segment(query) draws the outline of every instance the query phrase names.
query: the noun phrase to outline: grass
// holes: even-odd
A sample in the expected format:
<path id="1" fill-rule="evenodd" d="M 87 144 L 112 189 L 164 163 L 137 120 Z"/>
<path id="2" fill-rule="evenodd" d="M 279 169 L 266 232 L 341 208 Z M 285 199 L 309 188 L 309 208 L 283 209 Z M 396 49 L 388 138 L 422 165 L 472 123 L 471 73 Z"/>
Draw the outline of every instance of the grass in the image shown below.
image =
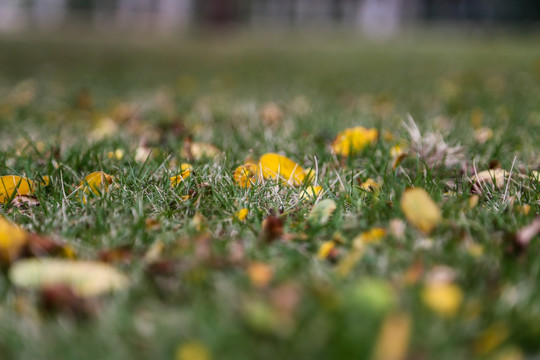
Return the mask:
<path id="1" fill-rule="evenodd" d="M 216 359 L 325 359 L 370 358 L 383 325 L 396 312 L 411 318 L 408 359 L 518 359 L 539 356 L 540 319 L 538 237 L 521 253 L 510 251 L 514 235 L 539 215 L 540 184 L 528 176 L 540 167 L 538 136 L 540 132 L 540 48 L 536 39 L 433 37 L 372 44 L 351 37 L 269 36 L 264 39 L 234 35 L 177 41 L 103 42 L 14 37 L 0 39 L 0 175 L 50 176 L 51 184 L 35 192 L 41 205 L 22 209 L 4 204 L 0 213 L 27 230 L 63 240 L 73 248 L 80 259 L 96 259 L 100 250 L 129 245 L 133 256 L 127 261 L 113 264 L 130 278 L 130 289 L 90 301 L 98 310 L 86 320 L 42 310 L 39 293 L 15 288 L 5 274 L 0 276 L 0 359 L 140 359 L 173 358 L 184 344 L 201 344 Z M 322 198 L 334 200 L 338 207 L 326 226 L 311 226 L 306 219 L 316 200 L 300 201 L 300 189 L 268 182 L 244 189 L 235 185 L 231 172 L 248 158 L 256 159 L 266 152 L 280 152 L 306 168 L 317 169 L 317 182 L 325 189 Z M 409 146 L 410 139 L 402 123 L 409 112 L 423 131 L 443 132 L 446 143 L 464 146 L 465 164 L 453 168 L 431 167 L 412 153 L 393 171 L 390 150 L 395 144 Z M 406 221 L 398 200 L 407 186 L 423 187 L 442 210 L 443 221 L 429 237 L 408 224 L 402 237 L 390 231 L 397 218 Z M 446 318 L 431 309 L 421 297 L 431 275 L 448 267 L 464 297 L 455 315 Z M 339 160 L 329 149 L 337 132 L 354 125 L 378 128 L 382 138 L 357 156 Z M 496 160 L 505 170 L 525 175 L 509 185 L 481 195 L 478 206 L 469 209 L 472 169 L 485 170 Z M 182 186 L 171 188 L 169 180 L 186 160 L 181 154 L 187 136 L 218 146 L 225 154 L 216 161 L 207 158 L 191 161 L 194 171 Z M 376 227 L 388 229 L 386 238 L 369 246 L 347 276 L 338 276 L 336 266 L 353 251 L 352 241 L 358 234 Z M 84 204 L 72 192 L 86 175 L 98 169 L 114 176 L 114 187 Z M 253 261 L 268 264 L 274 271 L 269 285 L 260 289 L 251 282 L 246 270 Z M 263 241 L 263 220 L 272 214 L 280 214 L 287 240 Z M 275 102 L 284 112 L 284 121 L 273 128 L 264 125 L 259 112 L 267 102 Z M 152 270 L 142 258 L 157 241 L 165 245 L 159 259 L 170 271 Z M 322 242 L 336 240 L 335 260 L 316 257 Z M 358 185 L 370 177 L 382 186 L 379 193 L 361 191 Z M 493 137 L 481 143 L 474 136 L 479 125 L 493 130 Z M 136 160 L 137 148 L 152 148 L 151 157 Z M 250 210 L 245 223 L 233 217 L 242 207 Z M 423 270 L 416 282 L 404 280 L 417 269 Z M 119 149 L 125 152 L 121 159 L 108 154 Z M 519 210 L 524 204 L 531 207 L 527 214 Z"/>

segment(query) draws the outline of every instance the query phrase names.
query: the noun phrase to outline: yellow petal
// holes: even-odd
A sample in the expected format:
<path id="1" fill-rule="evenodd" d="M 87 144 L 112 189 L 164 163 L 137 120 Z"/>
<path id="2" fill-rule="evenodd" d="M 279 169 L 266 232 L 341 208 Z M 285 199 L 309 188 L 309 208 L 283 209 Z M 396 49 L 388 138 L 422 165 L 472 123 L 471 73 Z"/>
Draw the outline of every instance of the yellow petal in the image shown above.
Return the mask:
<path id="1" fill-rule="evenodd" d="M 70 287 L 78 296 L 97 296 L 109 292 L 122 289 L 128 285 L 128 281 L 127 277 L 111 266 L 105 263 L 89 261 L 78 261 L 59 259 L 50 259 L 43 258 L 17 261 L 12 267 L 9 274 L 10 279 L 15 285 L 25 288 L 39 289 L 45 286 L 56 285 L 65 285 Z"/>
<path id="2" fill-rule="evenodd" d="M 305 178 L 305 174 L 302 167 L 287 157 L 274 153 L 268 153 L 260 157 L 259 166 L 262 172 L 263 177 L 267 179 L 272 178 L 281 180 L 293 185 L 301 185 Z"/>
<path id="3" fill-rule="evenodd" d="M 26 232 L 8 221 L 0 215 L 0 264 L 9 264 L 18 257 L 27 241 L 27 236 Z"/>
<path id="4" fill-rule="evenodd" d="M 12 175 L 7 175 L 3 176 L 0 176 L 0 203 L 6 203 L 16 195 L 31 195 L 34 193 L 35 189 L 33 182 L 26 178 L 18 176 Z"/>
<path id="5" fill-rule="evenodd" d="M 462 302 L 463 294 L 461 290 L 457 285 L 450 283 L 435 283 L 426 285 L 422 291 L 421 296 L 425 305 L 442 317 L 449 318 L 455 316 Z"/>
<path id="6" fill-rule="evenodd" d="M 190 176 L 193 168 L 192 167 L 189 163 L 182 163 L 180 167 L 181 172 L 178 176 L 170 177 L 170 182 L 172 187 L 175 187 L 182 183 L 186 178 Z"/>
<path id="7" fill-rule="evenodd" d="M 245 220 L 249 212 L 250 211 L 246 208 L 242 208 L 242 209 L 236 212 L 235 215 L 236 218 L 241 221 Z"/>
<path id="8" fill-rule="evenodd" d="M 332 146 L 333 151 L 338 155 L 346 156 L 353 155 L 362 151 L 368 145 L 376 142 L 378 137 L 378 133 L 377 129 L 367 129 L 361 126 L 346 129 L 338 134 L 333 143 Z"/>
<path id="9" fill-rule="evenodd" d="M 255 184 L 257 180 L 258 174 L 258 166 L 253 162 L 249 161 L 244 164 L 236 168 L 233 175 L 234 180 L 240 187 L 244 188 L 248 188 Z"/>
<path id="10" fill-rule="evenodd" d="M 420 188 L 412 188 L 405 190 L 401 198 L 401 208 L 407 219 L 410 223 L 424 233 L 429 233 L 434 230 L 441 220 L 441 213 L 439 208 L 426 191 Z"/>

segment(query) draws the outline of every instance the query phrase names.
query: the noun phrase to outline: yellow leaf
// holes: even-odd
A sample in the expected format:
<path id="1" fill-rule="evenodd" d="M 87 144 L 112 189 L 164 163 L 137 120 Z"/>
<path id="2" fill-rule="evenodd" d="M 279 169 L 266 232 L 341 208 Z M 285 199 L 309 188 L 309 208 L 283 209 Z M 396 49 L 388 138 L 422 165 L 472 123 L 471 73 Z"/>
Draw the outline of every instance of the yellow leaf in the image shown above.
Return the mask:
<path id="1" fill-rule="evenodd" d="M 388 315 L 385 319 L 380 330 L 372 358 L 374 360 L 400 360 L 406 358 L 410 338 L 411 328 L 411 319 L 409 314 L 400 312 Z"/>
<path id="2" fill-rule="evenodd" d="M 27 242 L 27 236 L 26 232 L 8 221 L 0 215 L 0 264 L 8 264 L 15 260 L 19 255 Z"/>
<path id="3" fill-rule="evenodd" d="M 179 175 L 171 177 L 170 178 L 171 187 L 175 187 L 182 183 L 186 178 L 190 176 L 193 168 L 192 167 L 189 163 L 182 163 L 180 167 L 181 171 Z"/>
<path id="4" fill-rule="evenodd" d="M 272 178 L 281 180 L 291 185 L 301 185 L 305 178 L 305 174 L 302 167 L 287 157 L 274 153 L 268 153 L 260 157 L 259 166 L 262 172 L 263 177 L 267 179 Z"/>
<path id="5" fill-rule="evenodd" d="M 322 243 L 318 251 L 318 253 L 317 257 L 320 259 L 326 259 L 329 255 L 331 251 L 335 248 L 335 242 L 333 241 L 326 241 Z"/>
<path id="6" fill-rule="evenodd" d="M 36 259 L 22 260 L 15 262 L 10 271 L 9 276 L 11 281 L 16 285 L 23 288 L 39 289 L 46 286 L 57 285 L 65 285 L 71 288 L 77 295 L 87 297 L 97 296 L 109 292 L 123 289 L 128 285 L 128 281 L 127 277 L 111 266 L 105 263 L 89 261 L 77 261 L 62 259 L 50 259 L 42 258 Z"/>
<path id="7" fill-rule="evenodd" d="M 392 164 L 392 168 L 395 170 L 399 164 L 403 161 L 407 155 L 407 153 L 401 146 L 397 145 L 394 145 L 390 150 L 390 154 L 393 160 Z"/>
<path id="8" fill-rule="evenodd" d="M 235 217 L 239 220 L 242 221 L 246 219 L 248 214 L 249 214 L 249 210 L 246 208 L 242 208 L 242 209 L 238 211 L 235 213 Z"/>
<path id="9" fill-rule="evenodd" d="M 112 177 L 102 171 L 96 171 L 86 176 L 84 180 L 78 185 L 83 187 L 85 193 L 93 192 L 94 194 L 99 195 L 108 190 L 108 186 L 113 182 Z"/>
<path id="10" fill-rule="evenodd" d="M 366 191 L 376 193 L 380 190 L 380 185 L 374 180 L 370 178 L 368 178 L 368 179 L 361 183 L 360 188 L 361 188 Z"/>
<path id="11" fill-rule="evenodd" d="M 439 208 L 426 191 L 420 188 L 412 188 L 405 190 L 401 198 L 401 208 L 407 219 L 410 223 L 424 233 L 431 233 L 441 221 L 441 213 Z"/>
<path id="12" fill-rule="evenodd" d="M 41 179 L 40 185 L 45 187 L 50 185 L 50 177 L 46 175 L 44 176 L 42 176 Z"/>
<path id="13" fill-rule="evenodd" d="M 317 198 L 322 191 L 322 187 L 320 186 L 308 186 L 300 195 L 300 200 L 305 200 Z"/>
<path id="14" fill-rule="evenodd" d="M 356 237 L 353 241 L 353 246 L 358 246 L 358 243 L 367 244 L 372 243 L 376 243 L 380 242 L 380 240 L 386 236 L 386 230 L 382 228 L 376 227 L 372 229 L 362 233 Z"/>
<path id="15" fill-rule="evenodd" d="M 431 284 L 427 284 L 423 289 L 421 295 L 424 304 L 443 318 L 450 318 L 456 315 L 462 301 L 463 295 L 461 290 L 457 285 L 450 283 L 433 283 Z"/>
<path id="16" fill-rule="evenodd" d="M 14 175 L 6 175 L 4 176 L 0 176 L 0 203 L 6 203 L 16 195 L 31 195 L 34 193 L 35 189 L 33 182 L 26 178 Z"/>
<path id="17" fill-rule="evenodd" d="M 234 180 L 240 187 L 245 188 L 249 188 L 257 182 L 258 174 L 258 165 L 251 161 L 249 161 L 244 164 L 236 168 L 233 175 Z"/>
<path id="18" fill-rule="evenodd" d="M 346 129 L 338 134 L 333 143 L 332 146 L 333 151 L 338 155 L 346 156 L 353 155 L 362 151 L 367 146 L 377 141 L 378 135 L 378 131 L 375 129 L 367 129 L 361 126 Z"/>
<path id="19" fill-rule="evenodd" d="M 211 354 L 207 347 L 203 343 L 196 341 L 191 341 L 180 345 L 177 349 L 176 356 L 176 360 L 211 360 Z"/>

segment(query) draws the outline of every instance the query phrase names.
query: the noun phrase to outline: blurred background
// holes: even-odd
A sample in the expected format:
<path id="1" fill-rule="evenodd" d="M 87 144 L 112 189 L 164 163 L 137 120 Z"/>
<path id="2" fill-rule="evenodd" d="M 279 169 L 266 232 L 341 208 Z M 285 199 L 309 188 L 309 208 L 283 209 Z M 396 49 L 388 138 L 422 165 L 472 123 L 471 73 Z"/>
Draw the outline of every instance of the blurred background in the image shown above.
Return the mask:
<path id="1" fill-rule="evenodd" d="M 456 24 L 471 23 L 487 26 L 509 25 L 534 26 L 540 19 L 540 1 L 534 0 L 0 0 L 0 32 L 12 32 L 29 30 L 54 31 L 66 26 L 92 28 L 99 31 L 133 31 L 169 34 L 198 26 L 225 27 L 241 26 L 248 27 L 272 26 L 283 27 L 320 27 L 353 28 L 369 36 L 382 37 L 393 35 L 399 32 L 400 28 L 417 24 Z"/>

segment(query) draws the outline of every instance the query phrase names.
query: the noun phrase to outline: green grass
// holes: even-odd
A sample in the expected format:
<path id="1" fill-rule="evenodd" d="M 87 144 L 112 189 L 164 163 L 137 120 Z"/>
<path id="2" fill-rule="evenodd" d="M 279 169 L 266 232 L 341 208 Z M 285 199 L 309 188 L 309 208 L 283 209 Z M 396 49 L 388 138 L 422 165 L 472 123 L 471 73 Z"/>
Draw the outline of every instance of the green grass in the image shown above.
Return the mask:
<path id="1" fill-rule="evenodd" d="M 410 112 L 423 131 L 443 132 L 447 143 L 464 145 L 466 167 L 485 170 L 494 159 L 505 169 L 526 175 L 540 168 L 540 49 L 537 39 L 429 37 L 373 45 L 350 36 L 279 36 L 272 34 L 260 38 L 234 35 L 167 41 L 99 42 L 16 37 L 0 39 L 0 175 L 50 176 L 51 184 L 36 191 L 41 205 L 22 210 L 5 204 L 0 213 L 27 230 L 63 240 L 75 250 L 79 259 L 95 259 L 100 250 L 129 244 L 134 256 L 126 263 L 114 264 L 132 280 L 128 290 L 98 299 L 96 314 L 84 320 L 41 310 L 37 293 L 15 288 L 4 274 L 0 276 L 0 359 L 173 359 L 179 346 L 188 341 L 203 342 L 215 359 L 369 359 L 385 316 L 398 310 L 410 314 L 412 327 L 408 355 L 410 359 L 503 359 L 510 352 L 531 357 L 540 356 L 540 266 L 538 236 L 522 254 L 508 251 L 514 234 L 540 214 L 540 183 L 526 178 L 481 196 L 477 208 L 468 209 L 472 186 L 460 168 L 430 168 L 412 153 L 394 172 L 389 149 L 396 144 L 410 142 L 402 123 Z M 317 178 L 326 198 L 336 201 L 337 209 L 327 225 L 313 228 L 306 220 L 314 201 L 299 201 L 300 190 L 267 182 L 244 190 L 234 183 L 231 172 L 248 158 L 256 159 L 266 152 L 280 152 L 307 168 L 318 168 Z M 342 278 L 335 272 L 336 264 L 351 252 L 353 237 L 374 227 L 388 228 L 392 220 L 405 218 L 398 203 L 402 193 L 409 186 L 423 187 L 440 206 L 444 220 L 426 241 L 421 233 L 408 224 L 403 238 L 390 235 L 370 246 L 349 275 Z M 446 320 L 428 308 L 420 297 L 427 277 L 437 265 L 453 268 L 464 297 L 457 314 Z M 342 161 L 331 154 L 330 145 L 337 132 L 358 124 L 394 134 L 394 140 L 381 139 L 358 155 Z M 193 162 L 194 172 L 181 187 L 171 189 L 168 177 L 177 175 L 185 138 L 216 144 L 225 154 L 216 161 L 201 159 Z M 83 204 L 72 192 L 86 175 L 98 169 L 114 176 L 115 187 Z M 142 256 L 159 240 L 166 246 L 161 256 L 175 266 L 169 275 L 151 274 Z M 281 214 L 285 233 L 296 235 L 292 240 L 265 243 L 262 239 L 262 221 L 270 214 Z M 250 283 L 245 265 L 258 260 L 271 265 L 275 273 L 269 287 L 259 290 Z M 485 353 L 474 350 L 482 333 L 495 323 L 508 329 L 502 341 Z M 284 122 L 275 128 L 265 128 L 260 116 L 261 107 L 272 100 L 284 110 Z M 340 237 L 336 262 L 316 258 L 321 243 Z M 493 129 L 493 137 L 483 144 L 476 141 L 471 117 L 482 113 L 482 126 Z M 413 264 L 421 262 L 425 271 L 416 284 L 406 285 L 402 279 Z M 378 195 L 358 190 L 358 179 L 374 178 L 382 187 Z M 95 136 L 103 118 L 112 118 L 118 126 L 104 137 Z M 289 311 L 278 311 L 276 301 L 296 295 L 299 302 Z M 146 162 L 136 161 L 136 150 L 143 142 L 154 150 Z M 136 116 L 126 120 L 118 115 L 119 104 L 134 106 Z M 232 218 L 241 207 L 251 210 L 245 223 Z M 240 264 L 228 260 L 239 245 L 245 250 Z M 468 249 L 471 243 L 482 246 L 483 254 L 474 257 Z M 121 160 L 107 155 L 118 148 L 126 152 Z M 517 205 L 531 205 L 527 216 L 516 210 Z M 197 213 L 205 217 L 201 227 L 192 222 Z M 159 222 L 159 227 L 146 226 L 149 219 Z M 182 131 L 173 132 L 174 124 L 182 124 Z M 211 260 L 199 254 L 210 250 Z"/>

